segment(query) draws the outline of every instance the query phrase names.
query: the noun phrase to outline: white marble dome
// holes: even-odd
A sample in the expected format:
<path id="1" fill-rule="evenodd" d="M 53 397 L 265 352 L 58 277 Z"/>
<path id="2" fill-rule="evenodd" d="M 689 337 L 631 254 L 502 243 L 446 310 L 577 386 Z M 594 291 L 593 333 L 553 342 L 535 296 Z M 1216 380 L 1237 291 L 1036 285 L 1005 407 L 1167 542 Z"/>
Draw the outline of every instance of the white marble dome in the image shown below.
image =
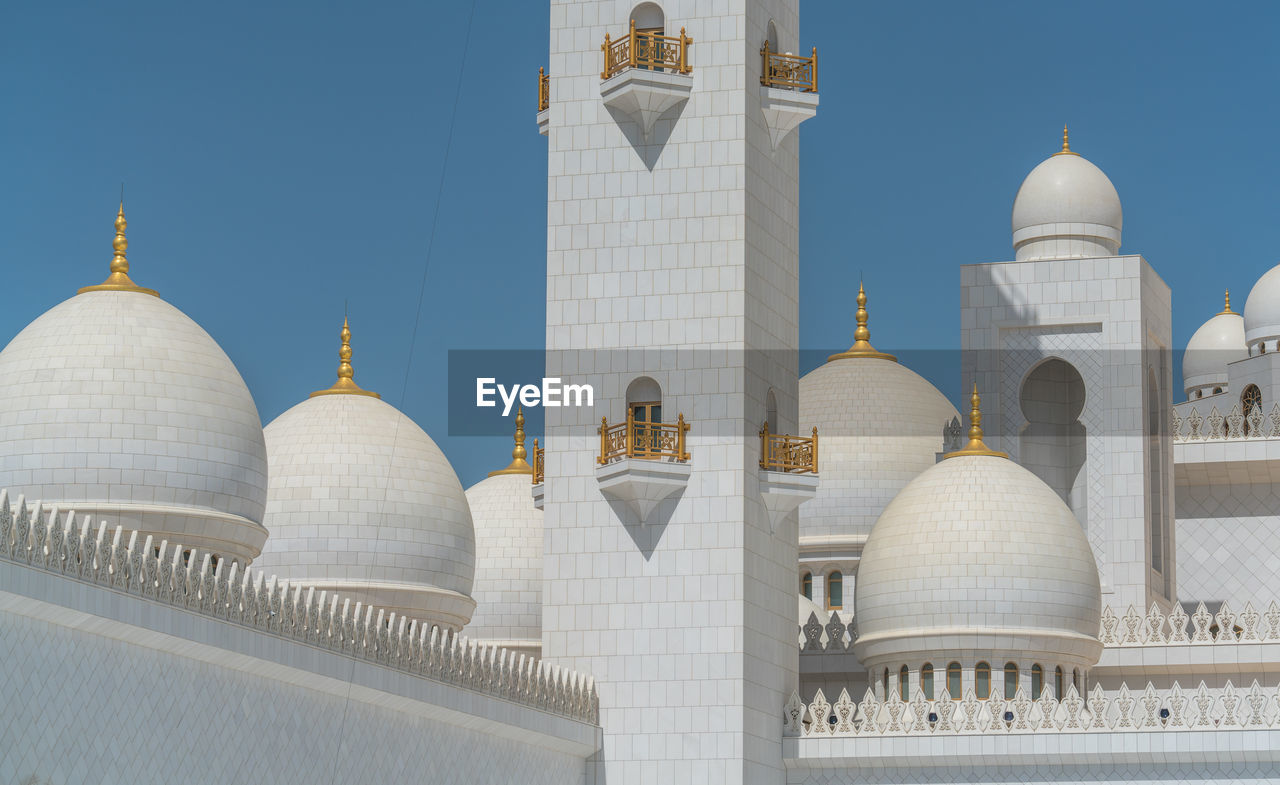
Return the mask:
<path id="1" fill-rule="evenodd" d="M 945 459 L 916 478 L 891 503 L 874 526 L 863 554 L 854 603 L 858 634 L 854 652 L 867 668 L 909 666 L 914 670 L 927 662 L 940 669 L 955 659 L 971 669 L 977 660 L 987 660 L 997 669 L 1011 659 L 1027 669 L 1034 663 L 1089 668 L 1097 662 L 1102 649 L 1098 639 L 1101 600 L 1098 569 L 1082 527 L 1060 497 L 1035 475 L 1007 458 L 990 455 L 958 455 Z"/>
<path id="2" fill-rule="evenodd" d="M 1182 369 L 1185 396 L 1191 399 L 1198 391 L 1209 395 L 1215 387 L 1225 391 L 1228 383 L 1228 364 L 1248 357 L 1248 351 L 1245 338 L 1245 320 L 1240 314 L 1225 309 L 1207 321 L 1195 332 L 1189 341 L 1183 356 Z"/>
<path id="3" fill-rule="evenodd" d="M 21 331 L 0 354 L 0 488 L 83 515 L 176 544 L 247 562 L 257 555 L 268 535 L 261 522 L 266 501 L 267 467 L 262 428 L 255 402 L 233 363 L 211 337 L 185 314 L 148 290 L 132 285 L 124 261 L 124 210 L 117 217 L 116 259 L 108 286 L 90 287 L 46 312 Z"/>
<path id="4" fill-rule="evenodd" d="M 475 531 L 476 545 L 475 579 L 471 593 L 477 608 L 463 633 L 475 639 L 492 642 L 510 649 L 535 654 L 541 651 L 543 512 L 533 505 L 531 471 L 514 471 L 507 473 L 496 473 L 474 485 L 466 491 Z"/>
<path id="5" fill-rule="evenodd" d="M 908 482 L 935 463 L 944 446 L 944 428 L 959 415 L 953 405 L 926 379 L 892 359 L 857 356 L 831 360 L 803 376 L 799 383 L 800 434 L 808 434 L 816 425 L 819 435 L 819 485 L 816 496 L 800 506 L 799 531 L 804 545 L 821 539 L 822 543 L 847 545 L 856 552 L 884 508 Z"/>
<path id="6" fill-rule="evenodd" d="M 345 393 L 313 395 L 285 412 L 265 427 L 269 480 L 264 522 L 270 535 L 256 566 L 268 573 L 456 631 L 469 621 L 475 605 L 470 596 L 475 565 L 475 545 L 471 516 L 463 489 L 448 460 L 429 436 L 401 411 L 371 395 Z"/>
<path id="7" fill-rule="evenodd" d="M 1017 261 L 1105 257 L 1118 255 L 1124 214 L 1118 194 L 1109 178 L 1098 167 L 1068 148 L 1065 129 L 1063 150 L 1051 156 L 1033 169 L 1024 180 L 1015 199 L 1012 212 L 1013 243 Z"/>
<path id="8" fill-rule="evenodd" d="M 1250 353 L 1255 353 L 1260 343 L 1267 341 L 1267 351 L 1277 351 L 1276 339 L 1280 338 L 1280 266 L 1276 266 L 1261 276 L 1251 290 L 1247 298 L 1244 310 L 1244 332 L 1245 341 Z"/>

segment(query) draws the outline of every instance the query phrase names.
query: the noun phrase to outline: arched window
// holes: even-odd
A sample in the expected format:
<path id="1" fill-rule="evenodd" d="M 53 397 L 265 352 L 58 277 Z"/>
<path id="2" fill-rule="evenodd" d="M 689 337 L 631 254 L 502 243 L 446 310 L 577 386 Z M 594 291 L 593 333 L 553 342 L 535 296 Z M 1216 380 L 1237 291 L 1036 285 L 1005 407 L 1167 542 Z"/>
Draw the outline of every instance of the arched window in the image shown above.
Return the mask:
<path id="1" fill-rule="evenodd" d="M 1215 395 L 1220 394 L 1223 392 L 1223 388 L 1219 387 L 1214 387 L 1213 390 L 1213 394 Z"/>
<path id="2" fill-rule="evenodd" d="M 1064 687 L 1063 680 L 1064 676 L 1062 667 L 1058 666 L 1055 670 L 1055 696 L 1057 700 L 1062 700 L 1064 693 Z"/>
<path id="3" fill-rule="evenodd" d="M 1042 666 L 1038 664 L 1033 664 L 1031 672 L 1031 683 L 1032 699 L 1037 701 L 1041 697 L 1044 689 L 1043 678 L 1043 670 Z"/>
<path id="4" fill-rule="evenodd" d="M 653 2 L 644 2 L 635 7 L 630 16 L 630 21 L 634 21 L 637 32 L 649 32 L 662 34 L 664 29 L 664 12 L 660 6 Z"/>
<path id="5" fill-rule="evenodd" d="M 828 610 L 837 610 L 842 608 L 842 574 L 838 571 L 834 571 L 827 576 L 827 595 L 826 604 Z"/>
<path id="6" fill-rule="evenodd" d="M 900 669 L 899 674 L 899 696 L 904 703 L 910 701 L 909 690 L 909 668 L 904 664 Z"/>
<path id="7" fill-rule="evenodd" d="M 776 26 L 772 18 L 767 26 L 767 42 L 769 47 L 769 51 L 776 53 L 780 52 L 778 34 Z"/>
<path id="8" fill-rule="evenodd" d="M 990 684 L 991 672 L 990 665 L 985 662 L 979 662 L 976 668 L 975 675 L 975 690 L 977 698 L 984 701 L 990 697 Z"/>
<path id="9" fill-rule="evenodd" d="M 884 700 L 888 701 L 889 689 L 889 671 L 887 667 L 883 670 L 883 690 Z"/>
<path id="10" fill-rule="evenodd" d="M 801 591 L 804 597 L 812 601 L 812 574 L 806 571 L 801 578 Z"/>
<path id="11" fill-rule="evenodd" d="M 650 424 L 662 422 L 662 391 L 657 382 L 649 377 L 638 377 L 629 384 L 626 395 L 628 413 L 634 424 L 634 432 L 631 437 L 637 452 L 643 453 L 656 447 L 660 440 L 660 430 L 652 428 Z"/>
<path id="12" fill-rule="evenodd" d="M 778 408 L 776 396 L 774 391 L 769 389 L 766 399 L 766 423 L 769 433 L 774 434 L 779 433 L 778 428 Z"/>
<path id="13" fill-rule="evenodd" d="M 921 670 L 921 687 L 926 700 L 934 700 L 934 675 L 933 666 L 929 663 L 925 663 Z"/>
<path id="14" fill-rule="evenodd" d="M 1012 662 L 1007 662 L 1004 668 L 1004 698 L 1011 700 L 1015 697 L 1017 691 L 1018 675 L 1018 668 L 1016 664 Z"/>
<path id="15" fill-rule="evenodd" d="M 1062 359 L 1051 357 L 1037 365 L 1024 379 L 1020 392 L 1019 403 L 1027 424 L 1019 432 L 1020 462 L 1055 491 L 1072 510 L 1085 529 L 1089 530 L 1088 513 L 1089 485 L 1084 467 L 1087 459 L 1088 431 L 1081 419 L 1086 406 L 1087 392 L 1083 377 L 1073 365 Z"/>
<path id="16" fill-rule="evenodd" d="M 1249 417 L 1252 411 L 1256 408 L 1261 410 L 1262 404 L 1262 399 L 1259 387 L 1253 384 L 1249 384 L 1244 390 L 1241 397 L 1241 408 L 1244 418 L 1243 428 L 1246 436 L 1250 435 L 1250 428 Z"/>
<path id="17" fill-rule="evenodd" d="M 958 662 L 952 662 L 947 667 L 947 690 L 953 700 L 958 700 L 962 698 L 962 690 L 961 667 Z"/>

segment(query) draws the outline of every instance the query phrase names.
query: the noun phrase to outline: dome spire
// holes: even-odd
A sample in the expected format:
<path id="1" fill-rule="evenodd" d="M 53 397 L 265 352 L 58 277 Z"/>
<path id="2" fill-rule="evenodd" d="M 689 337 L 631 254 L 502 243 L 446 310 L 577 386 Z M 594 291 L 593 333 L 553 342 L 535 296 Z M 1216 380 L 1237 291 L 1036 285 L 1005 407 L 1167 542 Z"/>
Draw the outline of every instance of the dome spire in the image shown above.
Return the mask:
<path id="1" fill-rule="evenodd" d="M 1224 299 L 1224 310 L 1219 313 L 1219 315 L 1226 314 L 1234 314 L 1235 312 L 1231 310 L 1230 300 L 1229 289 L 1225 290 Z"/>
<path id="2" fill-rule="evenodd" d="M 1080 155 L 1070 150 L 1069 145 L 1069 133 L 1067 125 L 1064 124 L 1063 135 L 1062 149 L 1053 155 Z"/>
<path id="3" fill-rule="evenodd" d="M 158 291 L 136 285 L 128 275 L 129 267 L 126 255 L 128 243 L 125 231 L 127 227 L 122 197 L 114 224 L 116 232 L 113 244 L 114 253 L 110 265 L 110 276 L 101 284 L 79 288 L 77 294 L 96 291 L 118 291 L 143 293 L 158 297 Z"/>
<path id="4" fill-rule="evenodd" d="M 854 344 L 846 351 L 829 356 L 828 361 L 850 358 L 875 358 L 896 361 L 895 356 L 877 351 L 869 342 L 870 333 L 867 325 L 869 316 L 866 306 L 867 298 L 863 284 L 860 282 L 859 290 L 856 300 L 858 308 L 855 314 L 857 325 Z"/>
<path id="5" fill-rule="evenodd" d="M 512 451 L 512 462 L 504 469 L 493 471 L 488 474 L 489 477 L 512 474 L 522 474 L 531 475 L 533 470 L 526 460 L 527 452 L 525 446 L 526 435 L 524 428 L 525 421 L 523 416 L 522 407 L 519 407 L 515 421 L 516 427 L 514 438 L 514 447 Z"/>
<path id="6" fill-rule="evenodd" d="M 992 450 L 983 442 L 982 415 L 980 409 L 980 398 L 976 382 L 975 381 L 971 398 L 970 427 L 968 432 L 969 436 L 969 443 L 961 449 L 947 454 L 945 458 L 965 456 L 989 456 L 1007 458 L 1007 453 Z"/>
<path id="7" fill-rule="evenodd" d="M 352 394 L 380 398 L 378 393 L 362 389 L 353 380 L 354 372 L 351 364 L 352 350 L 350 344 L 351 334 L 347 317 L 344 314 L 344 323 L 339 335 L 342 343 L 339 354 L 340 362 L 337 373 L 338 378 L 332 387 L 311 393 L 309 397 L 333 394 Z"/>

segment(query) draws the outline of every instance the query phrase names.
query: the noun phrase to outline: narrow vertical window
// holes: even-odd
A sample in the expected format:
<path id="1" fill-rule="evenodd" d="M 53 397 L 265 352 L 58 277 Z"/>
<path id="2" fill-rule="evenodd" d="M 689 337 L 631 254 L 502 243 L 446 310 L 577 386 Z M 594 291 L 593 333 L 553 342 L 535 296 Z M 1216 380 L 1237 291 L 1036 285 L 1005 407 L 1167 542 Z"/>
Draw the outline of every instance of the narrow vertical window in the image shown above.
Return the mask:
<path id="1" fill-rule="evenodd" d="M 961 667 L 958 662 L 952 662 L 947 667 L 947 690 L 953 700 L 958 700 L 962 698 L 962 690 Z"/>
<path id="2" fill-rule="evenodd" d="M 1073 669 L 1072 678 L 1072 685 L 1075 689 L 1078 695 L 1081 691 L 1080 678 L 1080 673 L 1078 669 Z"/>
<path id="3" fill-rule="evenodd" d="M 1005 666 L 1004 671 L 1004 697 L 1011 701 L 1015 696 L 1017 691 L 1018 675 L 1018 668 L 1016 664 L 1012 662 L 1008 662 Z"/>
<path id="4" fill-rule="evenodd" d="M 884 700 L 888 701 L 889 689 L 889 671 L 886 667 L 883 672 L 883 690 Z"/>
<path id="5" fill-rule="evenodd" d="M 899 671 L 899 696 L 904 703 L 910 701 L 909 690 L 909 668 L 904 664 Z"/>
<path id="6" fill-rule="evenodd" d="M 1032 699 L 1037 700 L 1041 698 L 1044 689 L 1043 678 L 1043 670 L 1042 666 L 1038 664 L 1033 664 L 1031 674 L 1031 683 Z"/>
<path id="7" fill-rule="evenodd" d="M 806 572 L 802 577 L 801 582 L 801 591 L 804 597 L 812 601 L 813 582 L 811 573 Z"/>
<path id="8" fill-rule="evenodd" d="M 979 662 L 976 668 L 975 675 L 975 689 L 976 695 L 979 700 L 987 700 L 990 696 L 990 682 L 991 672 L 990 665 L 985 662 Z"/>
<path id="9" fill-rule="evenodd" d="M 926 700 L 934 700 L 934 677 L 933 666 L 927 662 L 922 668 L 921 673 L 921 686 Z"/>
<path id="10" fill-rule="evenodd" d="M 827 609 L 832 610 L 842 609 L 842 574 L 838 571 L 834 571 L 828 575 L 827 582 Z"/>
<path id="11" fill-rule="evenodd" d="M 1063 680 L 1063 670 L 1059 665 L 1055 670 L 1055 698 L 1062 701 L 1064 691 Z"/>

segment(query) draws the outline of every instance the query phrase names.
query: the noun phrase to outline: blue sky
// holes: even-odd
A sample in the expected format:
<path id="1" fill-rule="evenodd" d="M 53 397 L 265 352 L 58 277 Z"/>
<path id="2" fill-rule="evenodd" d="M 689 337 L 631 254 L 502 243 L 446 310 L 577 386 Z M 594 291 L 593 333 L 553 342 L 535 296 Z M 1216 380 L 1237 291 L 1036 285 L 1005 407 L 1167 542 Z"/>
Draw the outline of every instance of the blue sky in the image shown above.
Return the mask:
<path id="1" fill-rule="evenodd" d="M 544 318 L 546 140 L 534 129 L 535 73 L 547 60 L 548 5 L 534 0 L 477 0 L 470 46 L 462 57 L 471 4 L 456 3 L 249 3 L 21 3 L 7 9 L 0 35 L 0 206 L 6 284 L 0 334 L 6 341 L 47 308 L 106 276 L 117 191 L 125 181 L 132 269 L 138 282 L 154 288 L 206 328 L 232 357 L 254 393 L 264 423 L 333 379 L 344 300 L 350 304 L 358 382 L 405 410 L 442 444 L 466 486 L 508 461 L 509 440 L 448 436 L 445 377 L 447 349 L 538 347 Z M 1200 323 L 1221 308 L 1221 289 L 1231 287 L 1239 310 L 1255 278 L 1280 261 L 1276 177 L 1280 171 L 1277 7 L 1272 3 L 1086 2 L 805 2 L 801 45 L 820 48 L 821 111 L 802 128 L 801 335 L 805 347 L 842 348 L 852 340 L 852 298 L 861 274 L 871 295 L 873 340 L 881 350 L 958 350 L 959 265 L 1010 258 L 1010 204 L 1023 175 L 1058 146 L 1063 122 L 1072 126 L 1072 146 L 1109 174 L 1126 206 L 1123 252 L 1144 254 L 1173 289 L 1175 343 L 1181 347 Z M 948 362 L 922 368 L 950 397 L 960 396 Z M 416 346 L 409 346 L 429 246 L 430 262 Z M 444 154 L 460 74 L 461 90 L 450 153 Z"/>

